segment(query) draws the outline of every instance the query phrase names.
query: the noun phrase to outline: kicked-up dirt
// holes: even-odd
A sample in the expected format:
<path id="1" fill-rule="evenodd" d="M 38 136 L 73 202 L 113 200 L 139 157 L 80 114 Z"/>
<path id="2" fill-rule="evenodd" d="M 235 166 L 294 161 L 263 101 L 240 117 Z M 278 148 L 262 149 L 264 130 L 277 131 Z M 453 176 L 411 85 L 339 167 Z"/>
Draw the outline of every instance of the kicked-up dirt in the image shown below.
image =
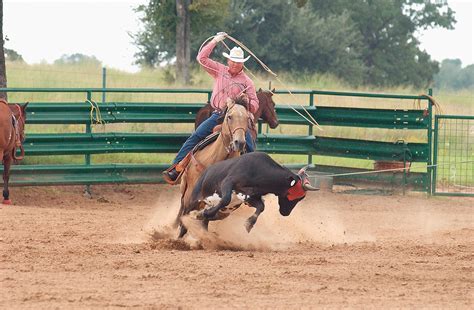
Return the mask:
<path id="1" fill-rule="evenodd" d="M 458 197 L 432 197 L 412 193 L 405 196 L 369 196 L 322 192 L 309 193 L 288 218 L 279 216 L 275 197 L 267 196 L 266 209 L 251 232 L 245 232 L 244 221 L 253 211 L 244 207 L 222 222 L 210 224 L 210 233 L 204 233 L 189 219 L 190 235 L 183 240 L 174 240 L 174 232 L 169 227 L 177 210 L 179 198 L 178 188 L 165 185 L 92 186 L 92 199 L 82 196 L 83 187 L 27 187 L 10 189 L 14 205 L 0 207 L 0 309 L 109 308 L 278 308 L 474 308 L 474 199 Z"/>

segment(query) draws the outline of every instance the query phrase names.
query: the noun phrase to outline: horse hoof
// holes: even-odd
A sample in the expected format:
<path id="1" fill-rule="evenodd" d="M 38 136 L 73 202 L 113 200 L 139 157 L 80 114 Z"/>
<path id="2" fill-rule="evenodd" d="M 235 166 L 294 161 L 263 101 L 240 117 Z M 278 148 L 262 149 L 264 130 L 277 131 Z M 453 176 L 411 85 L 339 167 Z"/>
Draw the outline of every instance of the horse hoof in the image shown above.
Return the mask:
<path id="1" fill-rule="evenodd" d="M 11 205 L 12 203 L 13 202 L 9 199 L 4 199 L 3 202 L 4 205 Z"/>
<path id="2" fill-rule="evenodd" d="M 245 226 L 247 233 L 250 233 L 251 229 L 252 231 L 253 225 L 253 224 L 249 222 L 247 222 L 246 221 Z"/>

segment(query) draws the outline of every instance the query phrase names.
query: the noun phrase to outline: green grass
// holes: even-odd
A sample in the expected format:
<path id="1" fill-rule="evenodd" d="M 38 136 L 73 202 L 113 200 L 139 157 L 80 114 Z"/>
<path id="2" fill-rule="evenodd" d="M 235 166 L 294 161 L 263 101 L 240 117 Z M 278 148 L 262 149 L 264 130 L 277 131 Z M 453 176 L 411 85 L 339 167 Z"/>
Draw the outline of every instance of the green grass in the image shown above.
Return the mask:
<path id="1" fill-rule="evenodd" d="M 102 88 L 102 67 L 90 66 L 38 64 L 33 65 L 17 62 L 7 62 L 8 87 L 49 88 Z M 354 88 L 331 76 L 318 74 L 297 76 L 286 73 L 279 73 L 278 79 L 267 74 L 257 73 L 254 79 L 257 88 L 268 89 L 270 80 L 275 88 L 280 91 L 295 90 L 325 90 L 418 95 L 428 93 L 425 89 L 402 88 L 402 87 L 381 89 L 370 87 Z M 152 70 L 148 69 L 135 73 L 130 73 L 108 68 L 107 73 L 107 87 L 114 88 L 184 88 L 173 81 L 172 73 L 166 69 Z M 416 131 L 352 128 L 325 126 L 323 131 L 314 128 L 314 134 L 319 136 L 336 137 L 393 142 L 399 140 L 410 142 L 427 142 L 426 131 Z M 315 96 L 315 105 L 381 108 L 416 108 L 419 103 L 412 100 L 386 99 L 328 96 Z M 474 115 L 474 90 L 464 90 L 458 92 L 435 90 L 434 96 L 445 114 Z M 118 94 L 107 94 L 106 101 L 137 102 L 159 102 L 204 103 L 208 97 L 204 94 Z M 94 132 L 122 131 L 135 132 L 190 132 L 193 128 L 192 124 L 111 124 L 104 126 L 94 126 Z M 173 154 L 106 154 L 92 156 L 92 163 L 105 163 L 109 162 L 126 163 L 136 162 L 143 163 L 157 163 L 170 162 Z M 86 94 L 62 93 L 9 93 L 9 102 L 51 102 L 72 101 L 83 102 Z M 314 156 L 314 163 L 373 169 L 373 161 L 355 159 Z M 84 156 L 37 156 L 25 158 L 24 164 L 51 164 L 84 163 Z M 27 127 L 27 133 L 84 132 L 84 125 L 32 125 Z M 309 95 L 278 94 L 273 97 L 278 105 L 308 105 Z M 202 70 L 194 68 L 192 72 L 192 85 L 185 88 L 210 89 L 212 85 L 212 79 Z M 305 126 L 281 125 L 273 130 L 264 126 L 264 132 L 299 135 L 306 135 L 309 129 Z M 297 155 L 274 155 L 276 159 L 285 163 L 305 163 L 308 156 Z M 422 171 L 427 169 L 422 165 L 414 165 L 415 171 Z M 95 94 L 93 99 L 101 102 L 101 94 Z"/>

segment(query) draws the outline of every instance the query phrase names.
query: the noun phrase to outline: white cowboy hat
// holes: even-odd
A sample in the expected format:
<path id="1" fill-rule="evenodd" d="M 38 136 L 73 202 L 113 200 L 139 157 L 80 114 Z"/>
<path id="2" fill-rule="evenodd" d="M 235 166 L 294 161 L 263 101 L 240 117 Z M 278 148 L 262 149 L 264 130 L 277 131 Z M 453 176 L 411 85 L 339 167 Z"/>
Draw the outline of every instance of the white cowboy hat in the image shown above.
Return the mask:
<path id="1" fill-rule="evenodd" d="M 230 54 L 229 54 L 225 52 L 224 51 L 223 56 L 235 62 L 242 63 L 246 61 L 251 57 L 249 56 L 245 58 L 244 59 L 244 54 L 243 50 L 239 47 L 235 47 L 230 50 Z"/>

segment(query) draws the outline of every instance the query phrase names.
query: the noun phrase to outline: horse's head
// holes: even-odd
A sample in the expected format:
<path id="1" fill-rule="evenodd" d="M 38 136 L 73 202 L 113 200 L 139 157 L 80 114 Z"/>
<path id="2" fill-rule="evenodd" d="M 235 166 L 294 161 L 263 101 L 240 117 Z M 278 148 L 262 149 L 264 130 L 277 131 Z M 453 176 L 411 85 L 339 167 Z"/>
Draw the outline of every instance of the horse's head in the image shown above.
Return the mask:
<path id="1" fill-rule="evenodd" d="M 275 89 L 269 91 L 265 91 L 260 88 L 257 93 L 257 96 L 259 100 L 259 109 L 255 117 L 256 120 L 261 117 L 265 122 L 269 124 L 270 128 L 275 129 L 279 124 L 279 123 L 275 108 L 275 103 L 272 98 Z"/>
<path id="2" fill-rule="evenodd" d="M 28 103 L 27 101 L 25 104 L 13 104 L 9 105 L 10 109 L 12 112 L 14 116 L 17 121 L 17 129 L 19 133 L 21 142 L 23 143 L 25 139 L 25 133 L 24 133 L 26 118 L 26 110 Z"/>
<path id="3" fill-rule="evenodd" d="M 248 113 L 247 104 L 244 100 L 238 99 L 233 100 L 228 98 L 226 102 L 227 104 L 225 116 L 223 122 L 222 129 L 222 133 L 224 136 L 224 143 L 229 140 L 227 147 L 229 151 L 243 151 L 246 143 L 245 135 L 248 128 L 249 117 Z"/>

